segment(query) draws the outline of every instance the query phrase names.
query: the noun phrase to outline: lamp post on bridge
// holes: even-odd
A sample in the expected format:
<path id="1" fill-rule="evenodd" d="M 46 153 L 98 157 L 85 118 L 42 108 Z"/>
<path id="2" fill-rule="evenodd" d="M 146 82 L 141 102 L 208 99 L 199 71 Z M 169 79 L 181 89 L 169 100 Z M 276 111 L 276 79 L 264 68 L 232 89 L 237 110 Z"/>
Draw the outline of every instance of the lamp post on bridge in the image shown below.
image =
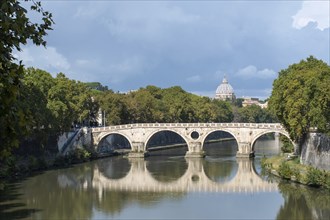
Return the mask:
<path id="1" fill-rule="evenodd" d="M 105 109 L 103 112 L 103 124 L 105 128 Z"/>

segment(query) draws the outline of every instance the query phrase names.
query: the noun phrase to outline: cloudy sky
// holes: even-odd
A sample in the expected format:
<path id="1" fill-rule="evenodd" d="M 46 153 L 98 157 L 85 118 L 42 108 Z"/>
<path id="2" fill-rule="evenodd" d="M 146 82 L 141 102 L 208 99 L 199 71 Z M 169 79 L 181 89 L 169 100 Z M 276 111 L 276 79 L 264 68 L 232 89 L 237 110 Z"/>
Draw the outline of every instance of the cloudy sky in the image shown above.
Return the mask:
<path id="1" fill-rule="evenodd" d="M 31 66 L 47 70 L 54 76 L 59 72 L 63 72 L 69 78 L 85 82 L 97 81 L 116 91 L 126 92 L 150 85 L 166 88 L 177 85 L 190 92 L 213 97 L 216 89 L 225 74 L 238 97 L 247 96 L 266 98 L 270 95 L 272 84 L 279 71 L 312 55 L 330 64 L 330 35 L 329 0 L 315 1 L 284 0 L 280 1 L 186 1 L 116 1 L 106 0 L 100 1 L 48 0 L 42 2 L 43 8 L 53 14 L 55 24 L 46 39 L 48 43 L 47 49 L 28 44 L 18 56 L 26 66 Z"/>

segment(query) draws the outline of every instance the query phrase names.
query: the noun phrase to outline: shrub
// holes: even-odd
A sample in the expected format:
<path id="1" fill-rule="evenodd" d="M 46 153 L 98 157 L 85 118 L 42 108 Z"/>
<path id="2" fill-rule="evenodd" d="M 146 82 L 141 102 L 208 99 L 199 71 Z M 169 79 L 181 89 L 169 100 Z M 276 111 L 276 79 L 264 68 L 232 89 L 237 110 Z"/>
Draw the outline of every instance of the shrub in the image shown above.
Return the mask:
<path id="1" fill-rule="evenodd" d="M 74 163 L 77 163 L 87 161 L 90 159 L 91 155 L 92 154 L 85 149 L 81 148 L 77 148 L 69 154 L 69 156 L 70 160 Z"/>
<path id="2" fill-rule="evenodd" d="M 288 163 L 289 162 L 283 161 L 280 165 L 278 171 L 279 175 L 283 178 L 286 179 L 291 179 L 291 176 L 294 174 Z"/>
<path id="3" fill-rule="evenodd" d="M 330 176 L 328 172 L 324 171 L 322 171 L 313 167 L 308 167 L 307 169 L 306 180 L 307 184 L 313 186 L 323 186 L 330 189 Z"/>
<path id="4" fill-rule="evenodd" d="M 281 135 L 280 138 L 280 139 L 283 144 L 281 148 L 281 151 L 284 153 L 292 153 L 294 151 L 294 147 L 291 141 L 285 136 Z"/>

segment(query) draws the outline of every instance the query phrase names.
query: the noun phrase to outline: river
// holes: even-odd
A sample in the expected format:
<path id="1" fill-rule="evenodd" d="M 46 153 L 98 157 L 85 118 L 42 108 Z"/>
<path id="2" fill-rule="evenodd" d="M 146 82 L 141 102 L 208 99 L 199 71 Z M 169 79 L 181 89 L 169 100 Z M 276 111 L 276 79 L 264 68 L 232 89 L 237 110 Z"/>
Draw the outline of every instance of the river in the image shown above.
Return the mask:
<path id="1" fill-rule="evenodd" d="M 207 157 L 199 159 L 185 159 L 181 151 L 166 153 L 160 153 L 144 159 L 126 159 L 121 156 L 106 158 L 74 166 L 69 168 L 47 171 L 42 173 L 11 184 L 8 190 L 0 196 L 0 219 L 328 219 L 330 215 L 330 198 L 329 191 L 311 188 L 301 185 L 285 182 L 273 177 L 268 177 L 261 175 L 260 160 L 262 155 L 275 154 L 277 150 L 273 140 L 261 140 L 256 143 L 257 158 L 251 159 L 239 159 L 235 157 L 236 141 L 228 141 L 208 144 L 205 148 Z"/>

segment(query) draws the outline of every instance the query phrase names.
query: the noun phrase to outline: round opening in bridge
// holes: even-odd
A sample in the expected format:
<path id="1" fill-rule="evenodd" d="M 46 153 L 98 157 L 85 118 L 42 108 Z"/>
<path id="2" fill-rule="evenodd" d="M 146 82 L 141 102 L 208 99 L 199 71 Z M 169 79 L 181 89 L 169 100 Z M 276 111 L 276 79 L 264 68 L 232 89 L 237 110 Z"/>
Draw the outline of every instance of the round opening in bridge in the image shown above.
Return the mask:
<path id="1" fill-rule="evenodd" d="M 203 144 L 203 149 L 206 155 L 206 156 L 213 157 L 232 157 L 236 155 L 238 149 L 238 145 L 236 140 L 233 135 L 227 132 L 219 130 L 214 131 L 209 134 L 208 134 Z"/>
<path id="2" fill-rule="evenodd" d="M 194 140 L 198 139 L 200 135 L 199 134 L 197 131 L 193 131 L 191 134 L 191 138 L 196 139 Z"/>
<path id="3" fill-rule="evenodd" d="M 129 152 L 131 148 L 129 141 L 123 136 L 119 134 L 109 134 L 109 135 L 103 138 L 99 143 L 96 150 L 99 155 L 100 156 L 104 156 L 114 154 L 123 154 Z"/>
<path id="4" fill-rule="evenodd" d="M 191 178 L 192 181 L 194 182 L 198 182 L 199 180 L 199 176 L 197 175 L 193 175 Z"/>
<path id="5" fill-rule="evenodd" d="M 178 134 L 172 131 L 166 130 L 162 130 L 164 131 L 159 131 L 152 135 L 148 141 L 146 145 L 146 147 L 148 151 L 150 156 L 181 156 L 185 155 L 188 150 L 187 144 L 183 138 Z"/>

